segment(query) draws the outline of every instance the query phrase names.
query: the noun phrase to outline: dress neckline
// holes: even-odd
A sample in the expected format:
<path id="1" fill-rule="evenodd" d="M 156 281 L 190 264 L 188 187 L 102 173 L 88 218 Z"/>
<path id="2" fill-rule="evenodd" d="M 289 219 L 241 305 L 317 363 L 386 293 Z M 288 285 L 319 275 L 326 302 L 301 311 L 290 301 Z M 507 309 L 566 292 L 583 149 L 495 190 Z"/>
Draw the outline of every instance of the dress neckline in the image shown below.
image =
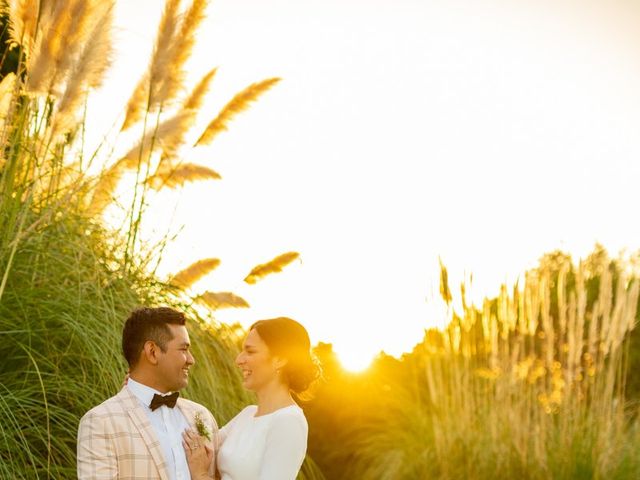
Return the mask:
<path id="1" fill-rule="evenodd" d="M 296 404 L 292 404 L 277 409 L 271 412 L 264 414 L 260 415 L 256 415 L 257 411 L 257 407 L 256 405 L 256 410 L 252 416 L 253 419 L 259 419 L 273 415 L 283 410 L 291 408 L 301 408 Z"/>

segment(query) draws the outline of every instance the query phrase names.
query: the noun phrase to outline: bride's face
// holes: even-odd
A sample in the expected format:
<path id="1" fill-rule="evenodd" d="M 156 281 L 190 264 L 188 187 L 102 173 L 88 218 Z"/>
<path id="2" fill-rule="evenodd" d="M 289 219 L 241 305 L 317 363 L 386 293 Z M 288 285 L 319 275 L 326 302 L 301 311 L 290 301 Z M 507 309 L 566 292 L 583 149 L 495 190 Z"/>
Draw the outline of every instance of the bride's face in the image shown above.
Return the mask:
<path id="1" fill-rule="evenodd" d="M 236 364 L 240 367 L 243 378 L 243 386 L 249 390 L 253 391 L 257 391 L 266 385 L 278 380 L 278 375 L 277 370 L 281 365 L 281 361 L 277 358 L 272 356 L 266 343 L 260 337 L 256 330 L 252 329 L 248 334 L 243 344 L 243 348 L 236 360 Z"/>

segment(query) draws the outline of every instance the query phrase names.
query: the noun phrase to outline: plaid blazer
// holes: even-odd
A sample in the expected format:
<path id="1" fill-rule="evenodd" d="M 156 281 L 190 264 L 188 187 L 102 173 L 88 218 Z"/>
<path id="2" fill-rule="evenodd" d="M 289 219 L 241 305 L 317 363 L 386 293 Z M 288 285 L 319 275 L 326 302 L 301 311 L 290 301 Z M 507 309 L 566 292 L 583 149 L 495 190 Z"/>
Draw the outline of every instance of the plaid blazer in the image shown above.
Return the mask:
<path id="1" fill-rule="evenodd" d="M 159 441 L 143 407 L 135 396 L 125 386 L 120 392 L 85 414 L 80 422 L 77 443 L 77 471 L 79 480 L 99 480 L 108 479 L 131 480 L 169 480 L 167 467 Z M 218 427 L 212 414 L 204 406 L 179 397 L 177 404 L 192 428 L 195 429 L 194 418 L 198 411 L 212 435 L 212 439 L 217 445 Z M 209 472 L 211 476 L 215 471 L 215 454 Z"/>

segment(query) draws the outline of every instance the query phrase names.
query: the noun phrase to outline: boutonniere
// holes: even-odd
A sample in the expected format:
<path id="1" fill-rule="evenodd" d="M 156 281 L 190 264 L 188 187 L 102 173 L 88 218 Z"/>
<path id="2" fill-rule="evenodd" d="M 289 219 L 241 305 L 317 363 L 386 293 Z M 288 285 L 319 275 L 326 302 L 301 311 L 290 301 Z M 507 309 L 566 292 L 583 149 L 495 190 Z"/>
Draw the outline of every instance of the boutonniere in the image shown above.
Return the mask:
<path id="1" fill-rule="evenodd" d="M 194 420 L 197 431 L 199 435 L 205 438 L 210 441 L 211 441 L 211 434 L 205 424 L 200 412 L 197 412 L 195 415 Z"/>

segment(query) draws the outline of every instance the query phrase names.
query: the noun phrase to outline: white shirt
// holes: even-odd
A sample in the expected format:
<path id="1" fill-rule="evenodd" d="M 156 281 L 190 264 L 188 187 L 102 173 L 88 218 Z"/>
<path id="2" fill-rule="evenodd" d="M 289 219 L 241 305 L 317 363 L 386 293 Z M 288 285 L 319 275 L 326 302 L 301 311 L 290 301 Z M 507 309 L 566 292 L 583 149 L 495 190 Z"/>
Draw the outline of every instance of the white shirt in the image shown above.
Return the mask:
<path id="1" fill-rule="evenodd" d="M 308 425 L 301 408 L 295 405 L 285 407 L 268 414 L 256 417 L 257 406 L 253 405 L 244 409 L 219 431 L 222 444 L 217 456 L 218 466 L 222 480 L 295 480 L 304 459 L 307 445 Z"/>
<path id="2" fill-rule="evenodd" d="M 154 394 L 167 395 L 133 380 L 129 379 L 126 386 L 137 398 L 143 406 L 159 441 L 167 464 L 167 469 L 170 480 L 190 480 L 191 478 L 182 442 L 182 432 L 189 428 L 189 424 L 179 408 L 169 408 L 164 404 L 152 412 L 149 406 Z"/>

